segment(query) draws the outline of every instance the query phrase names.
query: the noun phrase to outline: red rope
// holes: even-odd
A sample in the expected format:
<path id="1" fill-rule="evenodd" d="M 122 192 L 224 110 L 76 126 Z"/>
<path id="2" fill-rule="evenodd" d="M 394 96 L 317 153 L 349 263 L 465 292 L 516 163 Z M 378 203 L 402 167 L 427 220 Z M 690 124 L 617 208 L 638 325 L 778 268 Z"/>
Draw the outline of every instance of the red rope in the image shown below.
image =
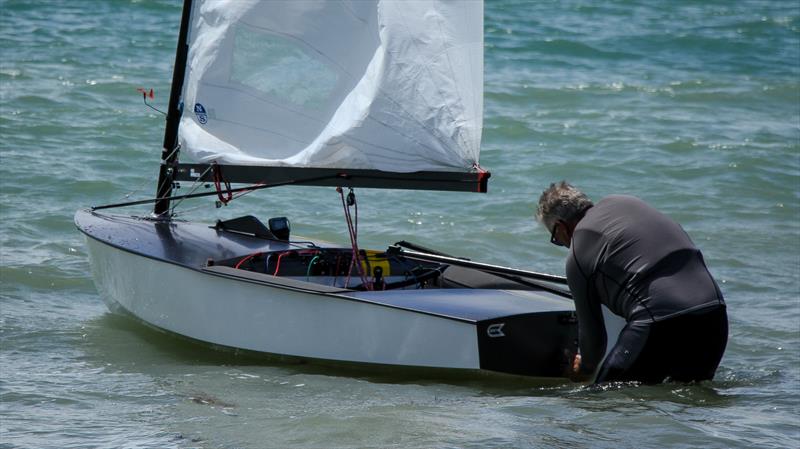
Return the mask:
<path id="1" fill-rule="evenodd" d="M 348 228 L 353 254 L 345 283 L 345 288 L 347 287 L 352 271 L 353 265 L 356 265 L 362 284 L 368 290 L 372 290 L 372 284 L 367 279 L 363 269 L 357 244 L 357 227 L 354 229 L 352 217 L 350 213 L 349 207 L 345 201 L 342 187 L 337 187 L 337 191 L 340 195 L 344 211 L 345 218 Z M 357 206 L 355 202 L 356 208 L 356 215 L 357 213 Z M 357 214 L 356 216 L 356 224 L 357 222 Z"/>
<path id="2" fill-rule="evenodd" d="M 285 252 L 280 254 L 279 253 L 278 258 L 276 264 L 276 268 L 273 274 L 273 276 L 277 276 L 279 271 L 281 260 L 283 256 L 289 254 L 289 252 Z"/>
<path id="3" fill-rule="evenodd" d="M 220 166 L 216 162 L 213 166 L 213 180 L 214 184 L 219 200 L 222 204 L 226 205 L 233 199 L 233 195 L 231 191 L 231 186 L 229 181 L 225 180 L 222 175 L 222 171 Z M 225 187 L 225 192 L 221 189 L 223 183 Z"/>
<path id="4" fill-rule="evenodd" d="M 249 255 L 243 258 L 235 265 L 234 269 L 239 269 L 242 264 L 246 261 L 251 259 L 254 257 L 260 256 L 262 254 L 261 252 L 257 252 Z"/>

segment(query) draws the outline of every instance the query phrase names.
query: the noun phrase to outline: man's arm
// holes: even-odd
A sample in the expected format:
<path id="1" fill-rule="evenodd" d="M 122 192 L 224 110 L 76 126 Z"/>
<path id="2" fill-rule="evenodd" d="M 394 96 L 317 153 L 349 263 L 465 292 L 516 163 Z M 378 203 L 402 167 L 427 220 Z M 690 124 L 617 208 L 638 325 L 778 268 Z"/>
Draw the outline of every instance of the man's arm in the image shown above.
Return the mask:
<path id="1" fill-rule="evenodd" d="M 574 299 L 579 329 L 579 345 L 581 353 L 579 374 L 590 375 L 595 371 L 605 353 L 606 343 L 606 333 L 601 308 L 601 301 L 595 289 L 591 284 L 593 273 L 587 273 L 588 267 L 581 265 L 576 255 L 581 256 L 582 248 L 591 249 L 593 245 L 581 245 L 580 239 L 573 239 L 573 244 L 566 265 L 567 282 Z M 594 260 L 594 256 L 587 259 Z"/>

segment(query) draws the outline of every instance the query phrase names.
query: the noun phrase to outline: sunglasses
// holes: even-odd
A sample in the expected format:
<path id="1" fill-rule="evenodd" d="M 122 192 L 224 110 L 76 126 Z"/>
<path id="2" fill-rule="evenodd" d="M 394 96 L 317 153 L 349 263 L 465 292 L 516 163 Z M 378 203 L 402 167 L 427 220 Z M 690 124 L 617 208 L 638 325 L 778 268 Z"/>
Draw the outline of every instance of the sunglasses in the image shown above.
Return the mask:
<path id="1" fill-rule="evenodd" d="M 556 238 L 555 233 L 557 228 L 560 224 L 560 222 L 556 222 L 553 226 L 551 233 L 551 237 L 550 242 L 555 245 L 558 246 L 566 246 L 566 245 Z"/>

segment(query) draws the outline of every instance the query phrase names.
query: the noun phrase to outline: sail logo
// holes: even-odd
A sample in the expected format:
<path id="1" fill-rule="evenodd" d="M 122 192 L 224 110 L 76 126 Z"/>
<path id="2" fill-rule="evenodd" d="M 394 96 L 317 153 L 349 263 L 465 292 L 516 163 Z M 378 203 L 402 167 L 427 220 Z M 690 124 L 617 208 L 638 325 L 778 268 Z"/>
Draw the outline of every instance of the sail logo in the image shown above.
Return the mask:
<path id="1" fill-rule="evenodd" d="M 194 106 L 194 112 L 200 124 L 204 124 L 203 125 L 207 123 L 207 119 L 208 117 L 205 109 L 203 105 L 197 102 Z"/>
<path id="2" fill-rule="evenodd" d="M 487 331 L 487 335 L 492 338 L 502 337 L 506 336 L 505 335 L 502 330 L 505 324 L 506 323 L 496 323 L 489 326 L 488 325 Z"/>

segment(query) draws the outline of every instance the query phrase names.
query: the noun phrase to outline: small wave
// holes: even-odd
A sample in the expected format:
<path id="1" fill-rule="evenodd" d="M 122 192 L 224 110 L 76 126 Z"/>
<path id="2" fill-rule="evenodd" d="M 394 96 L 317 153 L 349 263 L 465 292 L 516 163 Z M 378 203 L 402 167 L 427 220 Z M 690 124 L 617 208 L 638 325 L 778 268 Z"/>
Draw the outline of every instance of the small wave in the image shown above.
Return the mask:
<path id="1" fill-rule="evenodd" d="M 70 269 L 62 269 L 57 266 L 44 263 L 35 265 L 0 266 L 0 278 L 7 287 L 12 286 L 16 289 L 30 288 L 30 289 L 50 291 L 55 289 L 60 290 L 77 290 L 87 292 L 94 290 L 94 284 L 85 274 L 81 275 Z M 4 256 L 4 263 L 9 262 Z"/>

